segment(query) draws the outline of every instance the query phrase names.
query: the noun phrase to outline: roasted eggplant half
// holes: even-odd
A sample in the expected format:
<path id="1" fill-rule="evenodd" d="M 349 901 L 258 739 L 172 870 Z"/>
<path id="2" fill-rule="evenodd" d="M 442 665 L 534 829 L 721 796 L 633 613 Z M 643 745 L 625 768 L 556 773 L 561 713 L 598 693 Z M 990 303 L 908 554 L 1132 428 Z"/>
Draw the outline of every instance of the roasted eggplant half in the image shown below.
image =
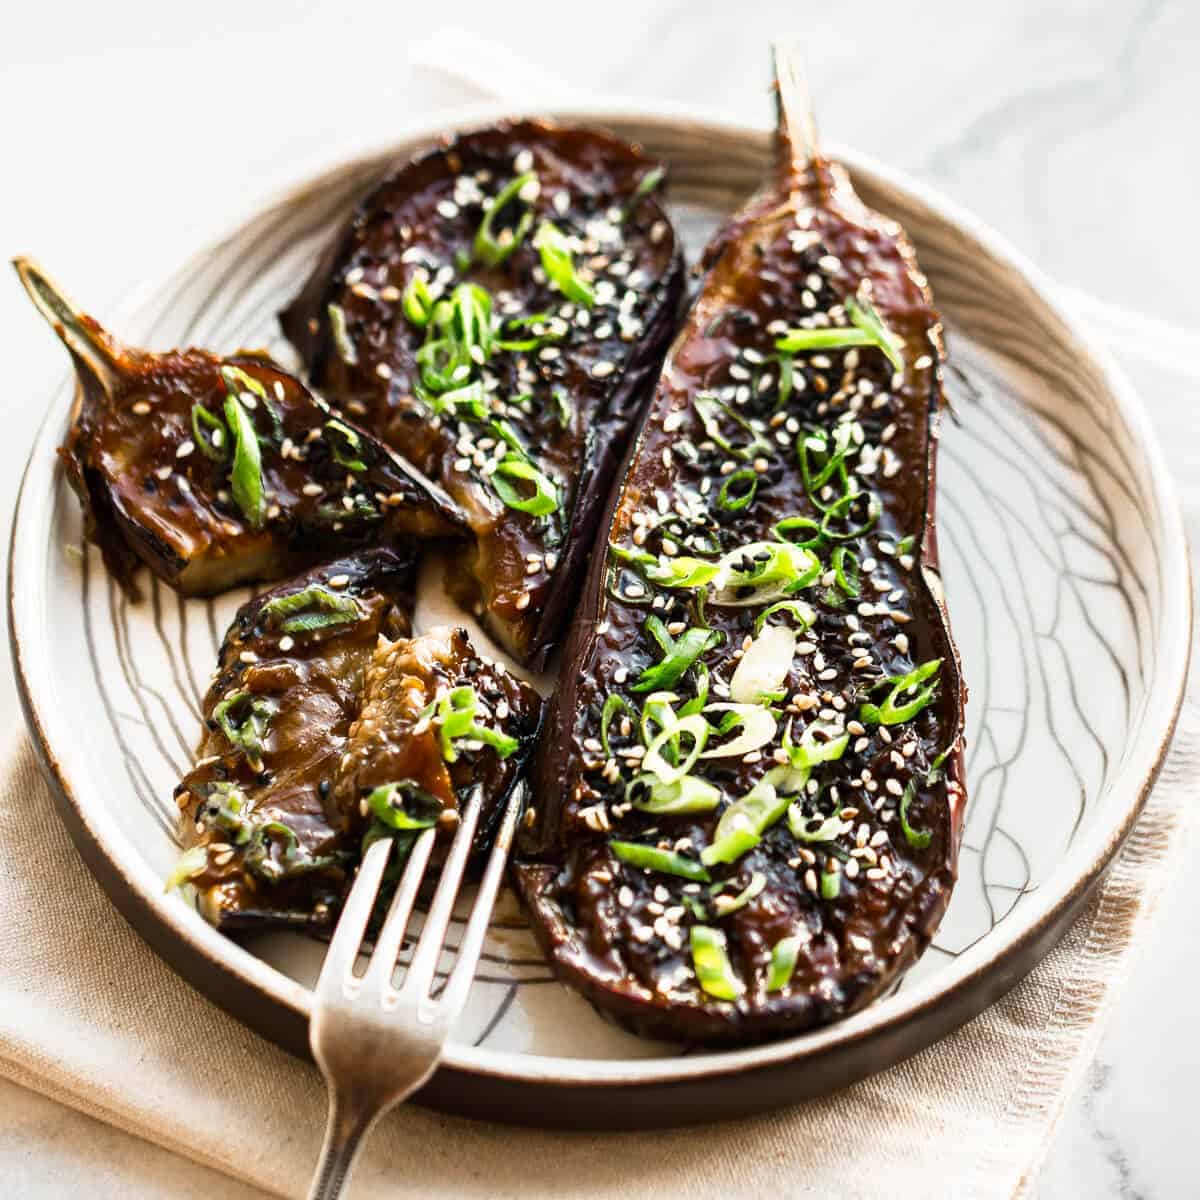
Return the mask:
<path id="1" fill-rule="evenodd" d="M 440 489 L 366 432 L 343 418 L 263 354 L 243 352 L 223 359 L 196 348 L 159 354 L 124 347 L 69 302 L 36 265 L 17 259 L 16 268 L 31 298 L 65 343 L 78 369 L 79 391 L 67 438 L 60 452 L 69 481 L 83 506 L 87 535 L 100 546 L 108 569 L 128 587 L 140 562 L 182 594 L 211 595 L 245 582 L 274 579 L 360 547 L 403 538 L 462 535 L 463 515 Z"/>
<path id="2" fill-rule="evenodd" d="M 532 772 L 536 815 L 518 850 L 518 884 L 540 939 L 561 977 L 608 1011 L 645 1034 L 705 1043 L 747 1042 L 804 1030 L 856 1011 L 887 988 L 930 942 L 954 883 L 964 804 L 962 746 L 964 690 L 941 596 L 934 519 L 934 457 L 942 388 L 942 333 L 928 288 L 904 231 L 860 202 L 844 169 L 818 153 L 803 90 L 787 52 L 777 56 L 781 110 L 777 168 L 763 190 L 729 221 L 707 250 L 703 287 L 670 353 L 609 513 L 565 653 L 564 668 Z"/>
<path id="3" fill-rule="evenodd" d="M 406 850 L 421 828 L 456 826 L 458 805 L 473 785 L 484 788 L 480 840 L 486 840 L 518 777 L 538 726 L 540 700 L 531 689 L 473 650 L 463 630 L 436 629 L 416 637 L 408 636 L 414 577 L 411 557 L 379 547 L 309 572 L 250 600 L 238 613 L 224 639 L 216 672 L 204 702 L 205 729 L 196 764 L 175 790 L 189 846 L 170 881 L 193 886 L 206 918 L 227 931 L 279 926 L 322 928 L 331 924 L 365 845 L 381 836 L 395 837 Z"/>
<path id="4" fill-rule="evenodd" d="M 675 327 L 683 288 L 683 266 L 675 235 L 659 199 L 663 170 L 635 147 L 599 132 L 525 121 L 465 134 L 403 166 L 371 191 L 324 255 L 280 322 L 308 366 L 311 380 L 349 415 L 440 483 L 465 512 L 476 539 L 456 555 L 449 577 L 454 594 L 519 661 L 543 667 L 576 598 L 603 504 Z"/>

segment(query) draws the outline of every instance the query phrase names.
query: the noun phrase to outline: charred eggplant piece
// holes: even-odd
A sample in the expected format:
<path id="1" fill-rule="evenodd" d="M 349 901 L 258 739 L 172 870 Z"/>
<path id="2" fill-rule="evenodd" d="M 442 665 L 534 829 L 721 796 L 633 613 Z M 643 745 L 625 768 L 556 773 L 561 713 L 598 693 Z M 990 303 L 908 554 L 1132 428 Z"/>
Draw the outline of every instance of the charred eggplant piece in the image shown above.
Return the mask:
<path id="1" fill-rule="evenodd" d="M 517 659 L 542 667 L 553 648 L 578 591 L 603 504 L 674 329 L 683 287 L 683 267 L 674 232 L 656 195 L 663 171 L 636 148 L 602 133 L 528 121 L 465 134 L 405 165 L 371 191 L 325 254 L 302 292 L 281 317 L 282 326 L 308 365 L 311 380 L 351 416 L 441 484 L 466 513 L 475 537 L 473 549 L 459 555 L 450 576 L 457 597 Z"/>
<path id="2" fill-rule="evenodd" d="M 274 926 L 321 928 L 334 922 L 346 886 L 366 845 L 380 836 L 394 837 L 407 849 L 423 827 L 454 828 L 459 802 L 473 786 L 483 787 L 484 806 L 477 843 L 483 849 L 516 782 L 538 727 L 541 701 L 531 689 L 473 651 L 464 630 L 438 629 L 409 638 L 413 580 L 412 559 L 381 548 L 328 565 L 258 596 L 242 607 L 226 635 L 204 707 L 206 729 L 196 765 L 175 792 L 192 845 L 171 879 L 195 887 L 205 917 L 228 932 Z"/>
<path id="3" fill-rule="evenodd" d="M 316 570 L 259 595 L 242 606 L 224 637 L 216 672 L 204 701 L 205 730 L 196 765 L 175 791 L 193 847 L 185 855 L 172 881 L 193 883 L 206 919 L 227 930 L 273 925 L 324 926 L 334 919 L 347 878 L 357 863 L 357 842 L 349 836 L 331 798 L 341 761 L 362 708 L 364 681 L 379 642 L 408 636 L 414 581 L 413 559 L 390 550 L 374 549 Z"/>
<path id="4" fill-rule="evenodd" d="M 69 303 L 34 263 L 17 259 L 16 268 L 32 300 L 69 349 L 78 371 L 79 393 L 65 445 L 59 450 L 70 482 L 83 507 L 88 537 L 100 546 L 108 569 L 127 587 L 139 563 L 185 595 L 210 595 L 246 582 L 273 579 L 353 549 L 405 537 L 462 535 L 463 516 L 443 492 L 366 432 L 346 421 L 263 354 L 245 352 L 223 359 L 196 348 L 157 355 L 123 346 Z"/>
<path id="5" fill-rule="evenodd" d="M 964 806 L 962 740 L 964 691 L 941 597 L 934 518 L 934 458 L 943 355 L 940 322 L 904 231 L 860 203 L 843 169 L 817 153 L 802 89 L 787 53 L 777 57 L 782 115 L 776 174 L 713 241 L 701 293 L 673 347 L 606 522 L 607 552 L 595 556 L 533 772 L 536 820 L 518 850 L 517 878 L 543 945 L 563 978 L 634 1028 L 652 1035 L 710 1043 L 746 1042 L 800 1031 L 842 1017 L 878 996 L 926 947 L 945 909 L 955 877 Z"/>

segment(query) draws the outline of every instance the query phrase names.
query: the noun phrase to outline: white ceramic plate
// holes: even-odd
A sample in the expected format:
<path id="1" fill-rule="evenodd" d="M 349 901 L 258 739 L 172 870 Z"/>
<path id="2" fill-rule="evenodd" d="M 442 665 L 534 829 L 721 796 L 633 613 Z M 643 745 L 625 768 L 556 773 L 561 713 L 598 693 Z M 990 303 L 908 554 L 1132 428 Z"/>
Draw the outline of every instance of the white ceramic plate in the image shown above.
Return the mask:
<path id="1" fill-rule="evenodd" d="M 891 996 L 834 1027 L 763 1047 L 719 1054 L 686 1053 L 618 1031 L 553 980 L 510 897 L 501 904 L 470 1006 L 425 1097 L 440 1106 L 503 1119 L 576 1124 L 664 1123 L 748 1111 L 842 1084 L 913 1052 L 970 1017 L 1015 982 L 1057 939 L 1131 826 L 1165 751 L 1184 686 L 1190 628 L 1188 561 L 1171 485 L 1139 404 L 1112 362 L 1057 307 L 1045 280 L 978 223 L 894 173 L 835 147 L 868 203 L 900 219 L 913 237 L 948 327 L 954 417 L 944 425 L 939 472 L 939 523 L 946 593 L 970 691 L 967 713 L 969 801 L 959 883 L 934 945 Z M 147 601 L 130 606 L 89 547 L 82 563 L 65 551 L 81 541 L 79 513 L 54 460 L 67 421 L 70 388 L 59 389 L 32 453 L 14 526 L 10 598 L 14 653 L 30 723 L 80 849 L 115 901 L 151 943 L 197 986 L 270 1037 L 303 1052 L 308 1000 L 321 948 L 297 936 L 277 935 L 240 946 L 214 932 L 161 882 L 178 853 L 172 792 L 199 735 L 199 705 L 224 626 L 246 592 L 213 601 L 183 600 L 147 576 Z M 388 166 L 448 130 L 490 123 L 502 113 L 495 106 L 470 111 L 323 170 L 265 203 L 149 285 L 123 318 L 97 313 L 121 338 L 158 349 L 191 342 L 218 351 L 262 345 L 291 361 L 274 319 L 353 197 Z M 673 205 L 692 257 L 716 222 L 757 185 L 767 160 L 767 135 L 681 111 L 592 107 L 554 114 L 560 121 L 599 124 L 640 142 L 670 165 Z M 422 591 L 419 626 L 443 603 L 432 583 Z"/>

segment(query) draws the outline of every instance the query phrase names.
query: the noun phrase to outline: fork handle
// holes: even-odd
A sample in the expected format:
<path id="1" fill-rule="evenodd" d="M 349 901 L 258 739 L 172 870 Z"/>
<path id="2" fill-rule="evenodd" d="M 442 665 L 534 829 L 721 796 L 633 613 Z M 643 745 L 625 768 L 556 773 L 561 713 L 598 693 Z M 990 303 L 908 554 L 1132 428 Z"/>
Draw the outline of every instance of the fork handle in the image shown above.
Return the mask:
<path id="1" fill-rule="evenodd" d="M 325 1136 L 318 1163 L 308 1195 L 308 1200 L 339 1200 L 358 1159 L 365 1137 L 383 1112 L 383 1108 L 374 1104 L 348 1103 L 335 1092 L 331 1092 Z"/>

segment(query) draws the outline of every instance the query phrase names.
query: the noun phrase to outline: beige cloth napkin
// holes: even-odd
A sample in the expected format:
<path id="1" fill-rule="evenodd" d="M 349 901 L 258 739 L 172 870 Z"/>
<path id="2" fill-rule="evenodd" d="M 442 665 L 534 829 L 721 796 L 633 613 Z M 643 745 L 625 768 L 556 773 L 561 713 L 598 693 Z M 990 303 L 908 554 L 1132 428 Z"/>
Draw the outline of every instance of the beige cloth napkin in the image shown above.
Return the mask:
<path id="1" fill-rule="evenodd" d="M 829 1098 L 758 1118 L 704 1128 L 638 1134 L 537 1132 L 450 1118 L 412 1106 L 394 1112 L 375 1133 L 355 1182 L 355 1196 L 490 1197 L 730 1197 L 772 1195 L 857 1198 L 925 1196 L 936 1179 L 962 1197 L 1006 1197 L 1027 1192 L 1063 1104 L 1091 1058 L 1103 1021 L 1185 840 L 1190 817 L 1189 791 L 1200 767 L 1200 705 L 1187 704 L 1167 765 L 1134 832 L 1085 912 L 1063 941 L 1024 982 L 968 1026 L 907 1062 Z M 323 1129 L 325 1098 L 318 1072 L 265 1042 L 197 994 L 154 955 L 115 911 L 79 860 L 57 814 L 24 736 L 5 758 L 0 798 L 0 1075 L 279 1196 L 303 1196 Z"/>

